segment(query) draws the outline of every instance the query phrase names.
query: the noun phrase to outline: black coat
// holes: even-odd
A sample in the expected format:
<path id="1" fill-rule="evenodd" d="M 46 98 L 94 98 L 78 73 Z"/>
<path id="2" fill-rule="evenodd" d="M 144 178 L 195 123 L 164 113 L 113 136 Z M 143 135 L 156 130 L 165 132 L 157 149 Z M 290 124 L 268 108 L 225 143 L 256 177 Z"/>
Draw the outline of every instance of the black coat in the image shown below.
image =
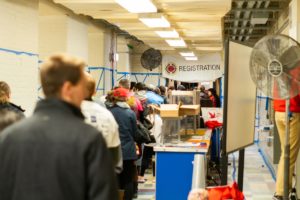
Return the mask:
<path id="1" fill-rule="evenodd" d="M 0 134 L 0 200 L 117 200 L 118 196 L 115 177 L 110 157 L 104 140 L 99 132 L 94 128 L 84 123 L 80 110 L 73 106 L 57 99 L 49 99 L 38 102 L 34 115 L 15 124 L 8 128 Z"/>
<path id="2" fill-rule="evenodd" d="M 26 111 L 25 110 L 21 108 L 21 107 L 9 102 L 5 103 L 0 103 L 0 110 L 7 110 L 12 111 L 23 117 L 25 117 L 24 113 L 22 113 Z"/>

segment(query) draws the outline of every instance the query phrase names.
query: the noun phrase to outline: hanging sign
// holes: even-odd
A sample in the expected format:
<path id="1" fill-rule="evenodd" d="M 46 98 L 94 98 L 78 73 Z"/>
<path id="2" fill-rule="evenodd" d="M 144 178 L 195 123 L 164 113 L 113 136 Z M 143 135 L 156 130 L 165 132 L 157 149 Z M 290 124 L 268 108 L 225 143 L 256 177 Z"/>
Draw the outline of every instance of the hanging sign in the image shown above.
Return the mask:
<path id="1" fill-rule="evenodd" d="M 162 65 L 162 75 L 163 77 L 179 81 L 186 82 L 213 81 L 218 78 L 221 77 L 224 73 L 223 61 L 221 55 L 216 53 L 217 54 L 210 54 L 203 56 L 199 56 L 197 61 L 187 61 L 181 56 L 173 56 L 167 55 L 163 56 Z"/>

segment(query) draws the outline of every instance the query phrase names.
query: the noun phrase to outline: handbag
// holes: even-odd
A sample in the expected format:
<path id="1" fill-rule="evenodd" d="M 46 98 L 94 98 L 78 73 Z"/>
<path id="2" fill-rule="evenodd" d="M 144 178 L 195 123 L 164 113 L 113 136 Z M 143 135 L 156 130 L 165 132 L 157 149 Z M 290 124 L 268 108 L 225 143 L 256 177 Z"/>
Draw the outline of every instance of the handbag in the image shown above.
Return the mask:
<path id="1" fill-rule="evenodd" d="M 143 122 L 144 127 L 148 129 L 149 130 L 151 130 L 153 128 L 153 124 L 152 123 L 149 119 L 145 118 L 144 117 Z"/>
<path id="2" fill-rule="evenodd" d="M 150 134 L 151 134 L 149 130 L 141 123 L 138 120 L 137 126 L 137 130 L 136 134 L 135 141 L 136 142 L 139 144 L 144 143 L 150 143 L 151 141 Z"/>
<path id="3" fill-rule="evenodd" d="M 212 188 L 208 188 L 209 198 L 209 199 L 220 200 L 230 199 L 235 200 L 244 200 L 245 198 L 242 192 L 240 191 L 239 190 L 236 182 L 235 182 L 231 185 L 233 186 L 226 185 L 228 186 L 221 186 Z"/>

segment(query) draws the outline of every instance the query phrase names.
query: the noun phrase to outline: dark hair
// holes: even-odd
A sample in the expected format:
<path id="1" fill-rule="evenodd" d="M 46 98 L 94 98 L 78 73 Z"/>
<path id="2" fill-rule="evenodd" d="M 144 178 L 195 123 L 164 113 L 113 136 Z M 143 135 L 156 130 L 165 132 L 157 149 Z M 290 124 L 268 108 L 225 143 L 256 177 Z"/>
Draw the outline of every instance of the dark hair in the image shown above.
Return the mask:
<path id="1" fill-rule="evenodd" d="M 211 92 L 213 96 L 217 95 L 216 92 L 217 91 L 213 88 L 210 88 L 207 90 Z"/>
<path id="2" fill-rule="evenodd" d="M 10 90 L 10 89 L 9 85 L 5 82 L 4 81 L 0 81 L 0 103 L 6 103 L 8 101 L 8 97 L 9 97 L 11 91 Z"/>
<path id="3" fill-rule="evenodd" d="M 182 85 L 178 85 L 177 88 L 177 90 L 182 90 L 183 91 L 187 89 Z"/>
<path id="4" fill-rule="evenodd" d="M 163 86 L 159 86 L 159 87 L 161 94 L 161 95 L 165 95 L 166 93 L 166 88 Z"/>
<path id="5" fill-rule="evenodd" d="M 83 75 L 83 69 L 85 65 L 84 61 L 75 57 L 69 56 L 65 54 L 57 54 L 50 57 L 45 61 L 41 67 L 40 74 L 41 82 L 44 93 L 46 97 L 59 97 L 60 90 L 64 83 L 69 81 L 71 84 L 75 85 L 79 82 Z"/>
<path id="6" fill-rule="evenodd" d="M 121 79 L 119 82 L 119 86 L 127 89 L 130 89 L 130 83 L 128 79 Z"/>
<path id="7" fill-rule="evenodd" d="M 130 82 L 130 90 L 134 90 L 132 89 L 136 88 L 136 82 Z"/>
<path id="8" fill-rule="evenodd" d="M 145 84 L 141 82 L 138 82 L 135 87 L 138 91 L 145 90 L 146 88 Z"/>
<path id="9" fill-rule="evenodd" d="M 205 86 L 201 85 L 200 87 L 200 91 L 204 92 L 205 90 Z"/>
<path id="10" fill-rule="evenodd" d="M 220 104 L 220 99 L 216 92 L 217 91 L 213 88 L 211 88 L 207 90 L 210 91 L 212 93 L 212 97 L 213 95 L 216 101 L 216 107 L 220 107 L 221 103 Z"/>
<path id="11" fill-rule="evenodd" d="M 155 93 L 159 95 L 161 95 L 161 92 L 159 88 L 157 86 L 154 90 L 154 94 Z"/>
<path id="12" fill-rule="evenodd" d="M 0 117 L 1 115 L 0 122 L 0 132 L 10 125 L 17 121 L 18 121 L 25 117 L 19 113 L 16 112 L 11 110 L 5 109 L 1 110 L 0 111 Z"/>

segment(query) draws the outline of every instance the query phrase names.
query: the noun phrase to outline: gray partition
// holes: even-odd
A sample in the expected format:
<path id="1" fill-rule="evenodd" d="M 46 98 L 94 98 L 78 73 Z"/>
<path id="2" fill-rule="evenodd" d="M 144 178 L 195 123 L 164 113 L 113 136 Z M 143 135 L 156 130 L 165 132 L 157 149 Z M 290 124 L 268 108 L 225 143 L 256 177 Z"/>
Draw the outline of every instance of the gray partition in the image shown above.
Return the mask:
<path id="1" fill-rule="evenodd" d="M 252 81 L 250 74 L 249 67 L 249 61 L 252 48 L 239 44 L 230 41 L 229 44 L 228 68 L 226 70 L 225 79 L 225 102 L 224 109 L 227 113 L 224 113 L 225 120 L 224 129 L 226 136 L 226 152 L 229 153 L 239 150 L 254 143 L 255 110 L 256 94 L 256 89 L 255 85 Z"/>

